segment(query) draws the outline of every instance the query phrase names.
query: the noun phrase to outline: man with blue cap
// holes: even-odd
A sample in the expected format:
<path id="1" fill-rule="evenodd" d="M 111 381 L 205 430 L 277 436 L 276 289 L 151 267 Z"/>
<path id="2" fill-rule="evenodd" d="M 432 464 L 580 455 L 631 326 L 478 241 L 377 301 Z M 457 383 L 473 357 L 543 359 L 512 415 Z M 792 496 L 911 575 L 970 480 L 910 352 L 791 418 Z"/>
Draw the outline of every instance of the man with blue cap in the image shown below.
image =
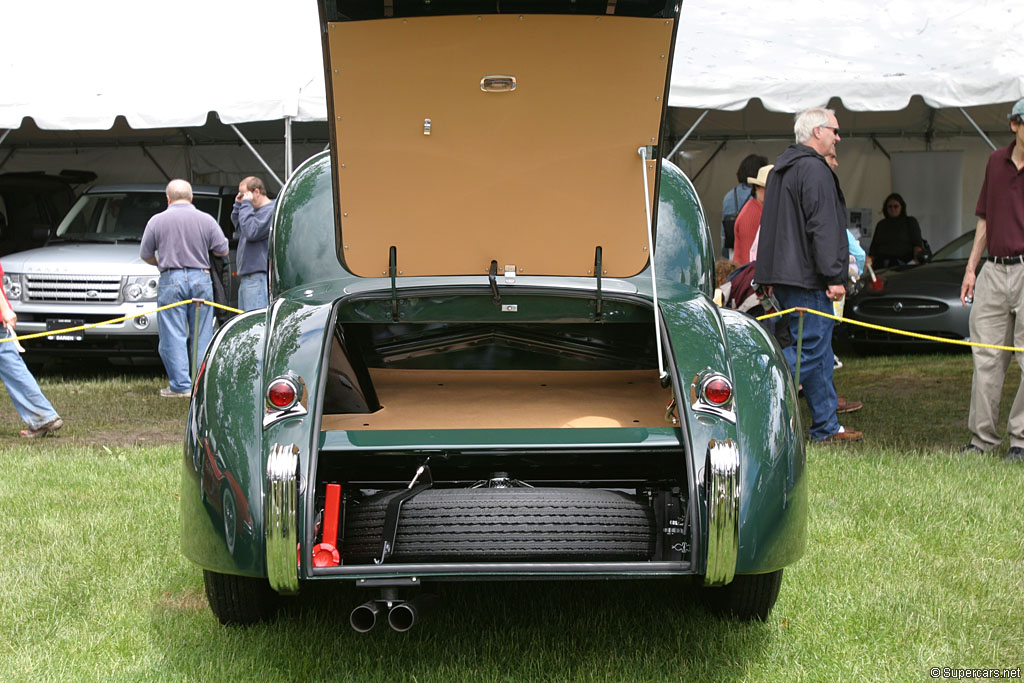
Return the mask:
<path id="1" fill-rule="evenodd" d="M 1013 106 L 1008 118 L 1014 141 L 1006 147 L 997 149 L 990 155 L 976 209 L 978 219 L 975 237 L 961 288 L 961 300 L 964 305 L 973 301 L 970 317 L 970 339 L 985 344 L 1024 347 L 1024 98 Z M 996 426 L 1003 384 L 1011 356 L 1011 352 L 972 346 L 974 368 L 968 426 L 973 438 L 961 450 L 965 453 L 984 453 L 999 447 L 1003 440 Z M 1021 382 L 1011 408 L 1007 428 L 1010 438 L 1010 447 L 1005 459 L 1009 462 L 1024 462 L 1024 381 Z M 1017 361 L 1024 369 L 1024 354 L 1017 354 Z M 975 274 L 987 248 L 981 273 Z"/>

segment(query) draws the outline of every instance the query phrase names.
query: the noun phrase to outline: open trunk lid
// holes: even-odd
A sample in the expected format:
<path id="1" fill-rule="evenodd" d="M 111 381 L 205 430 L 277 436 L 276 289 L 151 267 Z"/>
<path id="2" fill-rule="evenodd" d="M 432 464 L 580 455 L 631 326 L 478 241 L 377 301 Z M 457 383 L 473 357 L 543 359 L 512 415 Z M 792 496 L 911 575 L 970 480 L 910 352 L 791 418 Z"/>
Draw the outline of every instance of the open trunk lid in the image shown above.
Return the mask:
<path id="1" fill-rule="evenodd" d="M 514 265 L 517 274 L 583 276 L 594 274 L 596 248 L 600 246 L 603 275 L 624 278 L 641 272 L 648 262 L 647 216 L 655 217 L 659 154 L 677 8 L 636 3 L 521 3 L 521 11 L 506 3 L 443 2 L 354 4 L 327 2 L 323 12 L 340 257 L 351 272 L 367 278 L 388 275 L 391 249 L 395 247 L 398 277 L 486 274 L 494 261 L 501 272 Z"/>

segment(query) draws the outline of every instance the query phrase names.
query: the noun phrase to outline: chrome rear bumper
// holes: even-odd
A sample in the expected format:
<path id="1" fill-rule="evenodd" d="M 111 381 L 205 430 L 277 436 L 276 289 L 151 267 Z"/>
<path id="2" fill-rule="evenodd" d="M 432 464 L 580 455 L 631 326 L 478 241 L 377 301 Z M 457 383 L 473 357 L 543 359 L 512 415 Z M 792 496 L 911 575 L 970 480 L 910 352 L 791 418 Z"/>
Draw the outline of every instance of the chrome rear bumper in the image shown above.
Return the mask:
<path id="1" fill-rule="evenodd" d="M 268 456 L 264 504 L 267 578 L 272 588 L 281 594 L 294 594 L 298 592 L 298 543 L 297 520 L 298 490 L 298 448 L 293 444 L 286 445 L 274 444 Z"/>
<path id="2" fill-rule="evenodd" d="M 710 441 L 708 449 L 705 478 L 706 485 L 708 528 L 707 553 L 707 565 L 704 580 L 705 585 L 718 586 L 731 582 L 735 573 L 738 551 L 739 501 L 740 496 L 739 473 L 739 453 L 735 441 L 727 440 L 723 442 Z"/>

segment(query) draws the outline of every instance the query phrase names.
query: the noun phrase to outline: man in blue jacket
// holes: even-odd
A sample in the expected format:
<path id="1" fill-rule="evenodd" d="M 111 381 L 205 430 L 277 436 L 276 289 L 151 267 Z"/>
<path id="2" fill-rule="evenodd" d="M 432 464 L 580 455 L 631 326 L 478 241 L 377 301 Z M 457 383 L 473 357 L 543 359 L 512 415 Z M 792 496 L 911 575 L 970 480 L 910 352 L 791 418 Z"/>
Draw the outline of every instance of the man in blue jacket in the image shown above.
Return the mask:
<path id="1" fill-rule="evenodd" d="M 848 276 L 849 255 L 846 231 L 845 201 L 836 176 L 826 161 L 825 156 L 835 153 L 835 145 L 840 140 L 839 125 L 833 110 L 815 107 L 797 115 L 794 128 L 796 142 L 779 155 L 766 188 L 755 271 L 755 281 L 770 286 L 782 309 L 801 307 L 833 314 L 833 302 L 843 299 Z M 832 319 L 814 314 L 804 314 L 800 379 L 811 415 L 810 437 L 816 442 L 840 442 L 861 440 L 863 434 L 840 426 L 836 417 L 837 397 L 833 384 Z M 788 363 L 795 375 L 796 344 L 783 349 Z M 789 315 L 788 320 L 793 340 L 798 338 L 798 315 Z"/>
<path id="2" fill-rule="evenodd" d="M 259 177 L 251 176 L 240 181 L 231 216 L 239 240 L 236 253 L 236 271 L 239 277 L 238 305 L 244 312 L 264 308 L 268 305 L 268 240 L 273 213 L 274 201 L 267 196 L 265 185 Z"/>

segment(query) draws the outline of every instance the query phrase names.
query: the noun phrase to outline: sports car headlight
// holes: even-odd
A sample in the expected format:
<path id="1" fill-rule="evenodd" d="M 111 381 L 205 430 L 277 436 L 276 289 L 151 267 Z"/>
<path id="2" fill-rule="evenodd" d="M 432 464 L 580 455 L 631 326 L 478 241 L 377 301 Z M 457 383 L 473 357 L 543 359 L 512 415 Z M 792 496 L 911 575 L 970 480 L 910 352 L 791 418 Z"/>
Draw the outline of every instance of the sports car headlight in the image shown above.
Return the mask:
<path id="1" fill-rule="evenodd" d="M 127 278 L 123 292 L 125 301 L 129 302 L 148 301 L 156 301 L 158 292 L 158 280 L 156 276 L 133 276 Z"/>
<path id="2" fill-rule="evenodd" d="M 21 276 L 18 274 L 4 273 L 2 283 L 4 293 L 9 300 L 20 300 L 22 292 Z"/>

